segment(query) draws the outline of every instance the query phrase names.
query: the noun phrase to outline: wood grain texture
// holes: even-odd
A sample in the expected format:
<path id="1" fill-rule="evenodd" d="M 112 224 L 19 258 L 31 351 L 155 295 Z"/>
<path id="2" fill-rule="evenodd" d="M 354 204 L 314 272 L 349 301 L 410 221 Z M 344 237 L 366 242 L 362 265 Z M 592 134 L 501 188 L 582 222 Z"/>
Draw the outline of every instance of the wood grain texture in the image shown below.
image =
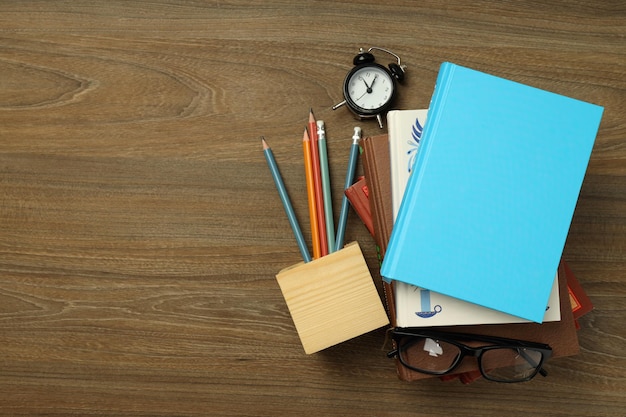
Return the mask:
<path id="1" fill-rule="evenodd" d="M 390 323 L 381 298 L 374 283 L 368 266 L 357 242 L 351 242 L 341 249 L 307 263 L 301 262 L 281 270 L 276 278 L 305 352 L 312 354 L 386 326 Z"/>
<path id="2" fill-rule="evenodd" d="M 264 1 L 4 1 L 0 5 L 0 415 L 274 416 L 278 415 L 561 416 L 623 416 L 626 408 L 626 327 L 626 8 L 622 1 L 451 1 Z M 393 362 L 385 358 L 383 330 L 375 331 L 313 355 L 304 355 L 274 274 L 299 260 L 299 254 L 263 157 L 258 136 L 268 137 L 302 224 L 308 216 L 300 137 L 311 107 L 326 123 L 335 207 L 339 205 L 354 120 L 346 109 L 330 110 L 341 99 L 341 84 L 359 47 L 382 46 L 397 52 L 409 68 L 396 108 L 427 108 L 440 62 L 447 60 L 604 106 L 605 111 L 564 254 L 596 308 L 581 320 L 581 354 L 548 363 L 549 377 L 514 386 L 480 382 L 467 385 L 430 380 L 409 384 L 397 381 Z M 377 261 L 373 240 L 352 212 L 345 241 L 358 240 L 376 280 Z M 373 121 L 360 123 L 366 135 L 380 132 Z"/>

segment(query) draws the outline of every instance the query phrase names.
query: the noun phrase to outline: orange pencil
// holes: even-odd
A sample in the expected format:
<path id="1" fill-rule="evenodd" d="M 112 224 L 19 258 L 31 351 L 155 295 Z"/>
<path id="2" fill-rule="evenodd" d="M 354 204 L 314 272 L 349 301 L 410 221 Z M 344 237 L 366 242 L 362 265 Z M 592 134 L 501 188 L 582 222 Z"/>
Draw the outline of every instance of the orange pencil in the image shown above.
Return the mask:
<path id="1" fill-rule="evenodd" d="M 320 246 L 320 256 L 324 256 L 328 254 L 328 244 L 326 232 L 326 227 L 323 194 L 320 165 L 317 130 L 317 124 L 311 108 L 309 115 L 309 132 L 311 153 L 311 157 L 313 168 L 313 180 L 314 184 L 317 218 Z"/>
<path id="2" fill-rule="evenodd" d="M 311 142 L 305 127 L 303 137 L 303 149 L 305 168 L 305 173 L 308 199 L 309 213 L 312 238 L 313 254 L 313 258 L 316 259 L 320 257 L 321 253 L 321 248 L 319 236 L 319 229 L 317 217 L 314 180 L 313 179 L 313 168 L 311 154 Z"/>

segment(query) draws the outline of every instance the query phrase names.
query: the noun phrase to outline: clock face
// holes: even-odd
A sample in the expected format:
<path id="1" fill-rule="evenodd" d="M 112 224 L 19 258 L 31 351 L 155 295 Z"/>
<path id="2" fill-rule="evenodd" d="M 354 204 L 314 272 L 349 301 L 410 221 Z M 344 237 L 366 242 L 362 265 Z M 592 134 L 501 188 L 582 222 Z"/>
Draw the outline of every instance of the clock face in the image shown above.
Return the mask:
<path id="1" fill-rule="evenodd" d="M 375 63 L 371 63 L 356 67 L 348 74 L 344 87 L 344 94 L 348 105 L 358 113 L 366 115 L 373 115 L 384 111 L 387 106 L 391 104 L 394 92 L 394 83 L 391 77 L 384 67 Z"/>

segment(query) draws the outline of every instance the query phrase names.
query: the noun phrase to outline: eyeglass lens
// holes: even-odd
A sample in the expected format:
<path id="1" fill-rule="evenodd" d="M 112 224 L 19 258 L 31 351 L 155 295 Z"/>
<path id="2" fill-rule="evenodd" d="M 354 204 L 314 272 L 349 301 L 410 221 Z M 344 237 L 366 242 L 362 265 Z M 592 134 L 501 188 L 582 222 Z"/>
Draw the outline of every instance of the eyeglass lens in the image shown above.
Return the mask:
<path id="1" fill-rule="evenodd" d="M 480 359 L 483 373 L 487 378 L 499 381 L 521 381 L 531 378 L 536 373 L 539 366 L 542 362 L 542 353 L 535 350 L 523 348 L 498 348 L 496 349 L 484 350 Z"/>
<path id="2" fill-rule="evenodd" d="M 462 352 L 458 346 L 444 341 L 419 337 L 417 338 L 404 339 L 399 352 L 402 362 L 406 364 L 411 364 L 411 367 L 427 372 L 440 373 L 444 373 L 454 366 Z"/>

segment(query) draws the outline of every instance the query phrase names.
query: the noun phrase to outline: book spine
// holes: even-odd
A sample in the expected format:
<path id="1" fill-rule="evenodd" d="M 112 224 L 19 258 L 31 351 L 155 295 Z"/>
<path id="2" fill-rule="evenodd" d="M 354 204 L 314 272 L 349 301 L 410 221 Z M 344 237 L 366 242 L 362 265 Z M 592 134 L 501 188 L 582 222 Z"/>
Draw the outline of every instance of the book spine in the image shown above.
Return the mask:
<path id="1" fill-rule="evenodd" d="M 377 182 L 379 179 L 375 173 L 377 172 L 375 166 L 375 151 L 372 138 L 368 137 L 362 141 L 362 144 L 364 152 L 363 166 L 370 195 L 369 196 L 370 212 L 371 212 L 374 231 L 374 238 L 380 251 L 382 247 L 382 236 L 384 236 L 384 222 L 380 215 L 379 210 L 376 210 L 376 206 L 380 206 L 379 195 L 379 186 Z"/>
<path id="2" fill-rule="evenodd" d="M 420 188 L 421 174 L 424 166 L 429 154 L 431 133 L 437 129 L 439 120 L 439 108 L 443 106 L 445 102 L 450 81 L 452 79 L 456 65 L 448 62 L 445 62 L 441 65 L 429 107 L 427 117 L 427 122 L 422 133 L 420 148 L 414 165 L 413 172 L 408 181 L 404 195 L 391 235 L 386 252 L 390 256 L 386 256 L 383 261 L 381 268 L 381 274 L 386 281 L 393 279 L 395 272 L 395 265 L 397 262 L 397 257 L 393 254 L 400 253 L 401 249 L 395 247 L 402 244 L 404 231 L 402 226 L 406 220 L 407 216 L 417 215 L 416 209 L 412 207 L 414 199 L 410 197 Z"/>

